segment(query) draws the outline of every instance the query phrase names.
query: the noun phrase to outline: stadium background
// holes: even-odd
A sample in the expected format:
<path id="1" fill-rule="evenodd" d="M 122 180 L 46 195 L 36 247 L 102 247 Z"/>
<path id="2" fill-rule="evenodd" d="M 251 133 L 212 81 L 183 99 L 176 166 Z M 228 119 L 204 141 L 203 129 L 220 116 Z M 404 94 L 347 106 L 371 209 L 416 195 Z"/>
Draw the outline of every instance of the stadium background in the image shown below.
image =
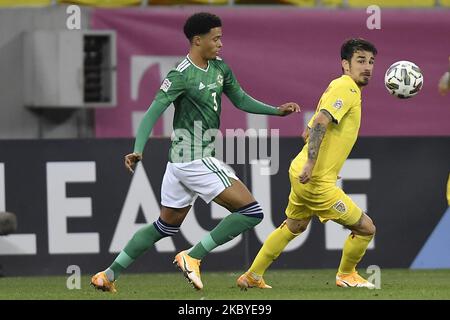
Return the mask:
<path id="1" fill-rule="evenodd" d="M 363 120 L 360 137 L 342 172 L 342 187 L 374 218 L 378 232 L 361 266 L 375 264 L 383 268 L 450 268 L 449 238 L 450 216 L 447 186 L 450 168 L 450 97 L 437 95 L 437 81 L 447 69 L 450 52 L 450 1 L 238 1 L 8 1 L 0 0 L 0 201 L 0 211 L 14 212 L 18 219 L 17 233 L 0 238 L 0 263 L 4 276 L 65 274 L 68 265 L 78 265 L 84 273 L 91 273 L 108 265 L 139 226 L 155 220 L 159 211 L 160 185 L 165 165 L 170 133 L 170 111 L 160 120 L 146 149 L 146 158 L 132 178 L 123 168 L 122 157 L 132 149 L 134 131 L 166 72 L 187 53 L 187 44 L 181 32 L 182 22 L 191 13 L 202 9 L 216 13 L 223 17 L 224 31 L 222 57 L 229 63 L 245 90 L 258 99 L 274 104 L 292 100 L 303 106 L 302 115 L 283 119 L 243 114 L 226 101 L 223 106 L 221 129 L 280 129 L 280 165 L 278 175 L 262 176 L 259 171 L 261 163 L 232 166 L 262 204 L 267 218 L 258 227 L 212 253 L 203 267 L 206 271 L 243 270 L 253 258 L 268 233 L 282 221 L 289 190 L 287 171 L 289 162 L 302 146 L 299 135 L 328 82 L 340 74 L 339 45 L 349 36 L 361 36 L 374 42 L 379 49 L 373 81 L 363 94 Z M 332 222 L 324 226 L 315 221 L 307 232 L 296 240 L 273 265 L 273 269 L 333 268 L 337 265 L 346 232 Z M 130 272 L 172 271 L 171 259 L 176 252 L 196 242 L 227 213 L 216 205 L 207 206 L 199 200 L 176 238 L 163 240 L 130 268 Z M 384 71 L 396 60 L 412 60 L 423 69 L 425 86 L 418 96 L 410 100 L 399 100 L 389 95 L 383 86 Z M 67 31 L 68 4 L 84 4 L 81 8 L 81 30 Z M 366 7 L 372 4 L 381 5 L 381 29 L 368 30 Z M 90 48 L 75 39 L 99 36 Z M 99 74 L 89 74 L 87 65 L 97 65 L 102 81 L 95 80 Z M 90 50 L 97 55 L 90 61 L 77 59 Z M 102 6 L 124 7 L 111 9 Z"/>

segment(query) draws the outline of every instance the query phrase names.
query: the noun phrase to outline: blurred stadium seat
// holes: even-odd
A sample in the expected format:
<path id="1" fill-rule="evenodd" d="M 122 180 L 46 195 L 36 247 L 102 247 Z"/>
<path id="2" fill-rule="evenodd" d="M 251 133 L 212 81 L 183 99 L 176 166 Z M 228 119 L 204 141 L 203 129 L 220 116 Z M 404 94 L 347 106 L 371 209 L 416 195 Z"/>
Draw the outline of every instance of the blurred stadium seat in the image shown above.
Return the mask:
<path id="1" fill-rule="evenodd" d="M 184 5 L 188 4 L 195 5 L 228 5 L 230 1 L 226 0 L 149 0 L 148 3 L 150 5 Z"/>
<path id="2" fill-rule="evenodd" d="M 294 5 L 303 7 L 326 6 L 340 6 L 344 5 L 345 1 L 343 0 L 325 0 L 321 1 L 311 0 L 236 0 L 233 2 L 237 5 L 259 5 L 263 4 L 268 5 L 278 5 L 282 4 L 289 5 Z"/>
<path id="3" fill-rule="evenodd" d="M 381 7 L 404 7 L 408 8 L 409 7 L 435 7 L 437 0 L 348 0 L 348 7 L 367 7 L 371 5 L 377 5 Z"/>
<path id="4" fill-rule="evenodd" d="M 267 4 L 265 5 L 276 4 L 291 4 L 306 7 L 313 7 L 317 4 L 315 0 L 264 0 L 235 0 L 235 4 L 254 5 Z"/>
<path id="5" fill-rule="evenodd" d="M 0 0 L 0 6 L 7 7 L 26 6 L 47 6 L 52 4 L 52 0 Z"/>
<path id="6" fill-rule="evenodd" d="M 85 5 L 103 7 L 113 7 L 134 6 L 141 5 L 142 1 L 140 0 L 58 0 L 58 3 L 65 4 L 70 4 Z"/>
<path id="7" fill-rule="evenodd" d="M 394 8 L 430 8 L 438 6 L 446 7 L 450 7 L 450 0 L 0 0 L 0 7 L 38 6 L 46 6 L 56 4 L 73 4 L 103 7 L 122 7 L 126 6 L 153 5 L 226 5 L 293 5 L 301 7 L 339 7 L 362 8 L 372 5 L 377 5 L 381 7 Z"/>

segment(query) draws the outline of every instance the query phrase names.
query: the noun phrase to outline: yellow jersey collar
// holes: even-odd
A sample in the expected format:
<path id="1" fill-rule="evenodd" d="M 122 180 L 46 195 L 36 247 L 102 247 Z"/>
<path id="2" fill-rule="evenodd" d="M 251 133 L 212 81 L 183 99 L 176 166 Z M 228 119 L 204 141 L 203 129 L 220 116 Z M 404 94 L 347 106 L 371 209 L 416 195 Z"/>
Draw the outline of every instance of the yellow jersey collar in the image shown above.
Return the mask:
<path id="1" fill-rule="evenodd" d="M 347 80 L 347 81 L 351 82 L 354 88 L 356 88 L 356 89 L 360 94 L 361 92 L 361 90 L 360 89 L 354 80 L 348 75 L 342 75 L 342 78 Z"/>

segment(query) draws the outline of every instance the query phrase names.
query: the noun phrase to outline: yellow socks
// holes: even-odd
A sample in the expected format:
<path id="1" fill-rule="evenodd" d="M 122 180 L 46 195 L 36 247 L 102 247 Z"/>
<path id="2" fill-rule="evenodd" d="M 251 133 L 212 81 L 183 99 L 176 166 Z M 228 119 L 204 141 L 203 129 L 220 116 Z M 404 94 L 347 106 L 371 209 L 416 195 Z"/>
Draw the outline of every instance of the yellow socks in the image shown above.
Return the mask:
<path id="1" fill-rule="evenodd" d="M 275 259 L 277 259 L 280 254 L 291 240 L 298 236 L 300 233 L 296 234 L 292 233 L 288 228 L 285 222 L 284 222 L 268 236 L 249 269 L 248 272 L 250 272 L 255 276 L 262 276 Z M 369 244 L 374 235 L 368 236 L 355 235 L 352 232 L 347 239 L 344 246 L 341 260 L 338 271 L 339 274 L 350 274 L 354 272 L 357 264 L 358 264 L 364 255 Z"/>
<path id="2" fill-rule="evenodd" d="M 292 233 L 288 228 L 284 221 L 280 226 L 280 227 L 275 230 L 268 236 L 253 262 L 253 263 L 248 271 L 258 276 L 262 276 L 266 270 L 271 264 L 280 254 L 284 249 L 290 241 L 301 233 L 296 234 Z"/>
<path id="3" fill-rule="evenodd" d="M 342 256 L 338 271 L 339 274 L 349 274 L 355 272 L 356 265 L 360 262 L 369 244 L 373 237 L 373 235 L 369 236 L 365 236 L 357 235 L 351 233 L 347 239 L 344 245 Z"/>

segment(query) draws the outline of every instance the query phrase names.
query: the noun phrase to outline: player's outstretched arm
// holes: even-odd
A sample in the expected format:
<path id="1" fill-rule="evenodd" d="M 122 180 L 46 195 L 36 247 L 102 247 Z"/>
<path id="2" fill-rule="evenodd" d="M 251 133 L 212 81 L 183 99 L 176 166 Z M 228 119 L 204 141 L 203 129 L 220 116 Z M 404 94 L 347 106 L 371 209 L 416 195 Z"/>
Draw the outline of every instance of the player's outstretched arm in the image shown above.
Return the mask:
<path id="1" fill-rule="evenodd" d="M 308 153 L 308 159 L 306 163 L 303 168 L 302 172 L 299 177 L 300 182 L 304 184 L 308 183 L 310 181 L 314 167 L 318 157 L 320 146 L 327 129 L 328 124 L 332 121 L 333 118 L 329 112 L 325 110 L 321 110 L 316 116 L 313 122 L 311 129 L 309 130 Z"/>
<path id="2" fill-rule="evenodd" d="M 294 112 L 300 112 L 300 108 L 297 104 L 292 102 L 286 103 L 278 107 L 273 107 L 255 99 L 249 95 L 241 89 L 226 94 L 234 106 L 241 110 L 250 113 L 271 115 L 284 116 Z"/>
<path id="3" fill-rule="evenodd" d="M 151 105 L 145 114 L 139 125 L 135 141 L 134 152 L 125 156 L 125 166 L 132 174 L 134 171 L 134 167 L 142 158 L 143 151 L 151 131 L 154 125 L 161 115 L 167 108 L 170 104 L 170 102 L 164 103 L 155 100 Z"/>

